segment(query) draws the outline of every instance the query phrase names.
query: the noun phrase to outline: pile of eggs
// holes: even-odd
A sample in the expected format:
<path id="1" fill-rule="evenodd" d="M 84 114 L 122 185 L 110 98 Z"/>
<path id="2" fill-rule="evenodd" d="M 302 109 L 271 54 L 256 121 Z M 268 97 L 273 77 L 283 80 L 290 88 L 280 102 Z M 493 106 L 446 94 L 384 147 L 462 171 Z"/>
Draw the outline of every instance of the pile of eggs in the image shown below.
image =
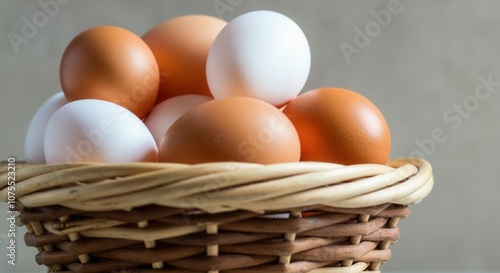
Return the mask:
<path id="1" fill-rule="evenodd" d="M 303 161 L 320 161 L 344 164 L 372 163 L 385 164 L 390 154 L 390 133 L 385 119 L 377 107 L 366 98 L 356 92 L 340 88 L 326 87 L 302 92 L 310 72 L 311 58 L 309 44 L 301 28 L 287 16 L 276 12 L 263 10 L 246 13 L 228 22 L 207 15 L 189 15 L 172 18 L 152 28 L 141 37 L 125 29 L 114 26 L 99 26 L 83 31 L 70 42 L 63 53 L 60 66 L 60 79 L 62 90 L 51 97 L 38 109 L 28 128 L 25 144 L 25 158 L 27 162 L 45 164 L 64 162 L 173 162 L 190 164 L 220 161 L 254 162 L 263 164 Z"/>

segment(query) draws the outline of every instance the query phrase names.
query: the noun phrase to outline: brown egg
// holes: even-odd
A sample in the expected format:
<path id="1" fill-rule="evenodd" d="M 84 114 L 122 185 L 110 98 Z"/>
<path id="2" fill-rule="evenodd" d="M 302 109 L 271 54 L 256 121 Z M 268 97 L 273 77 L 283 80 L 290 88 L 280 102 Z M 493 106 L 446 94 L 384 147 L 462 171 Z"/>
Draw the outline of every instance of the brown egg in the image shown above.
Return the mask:
<path id="1" fill-rule="evenodd" d="M 152 107 L 157 96 L 159 84 L 159 73 L 158 66 L 152 52 L 140 37 L 125 29 L 114 26 L 99 26 L 84 31 L 75 37 L 66 48 L 62 57 L 60 68 L 60 79 L 63 91 L 68 101 L 83 99 L 100 99 L 116 103 L 128 109 L 142 119 Z"/>
<path id="2" fill-rule="evenodd" d="M 389 158 L 391 142 L 389 127 L 384 117 L 377 107 L 369 100 L 356 92 L 339 88 L 321 88 L 303 93 L 287 105 L 283 112 L 293 123 L 299 135 L 301 143 L 301 161 L 321 161 L 345 164 L 372 163 L 385 164 Z"/>
<path id="3" fill-rule="evenodd" d="M 142 36 L 143 39 L 151 49 L 155 56 L 159 66 L 161 79 L 160 88 L 156 104 L 162 101 L 175 96 L 190 94 L 195 94 L 213 97 L 211 96 L 206 77 L 206 62 L 209 50 L 213 42 L 218 34 L 227 23 L 226 21 L 215 17 L 204 15 L 186 15 L 184 16 L 176 17 L 163 22 L 154 27 Z"/>
<path id="4" fill-rule="evenodd" d="M 252 162 L 261 164 L 300 161 L 300 142 L 296 131 L 292 124 L 284 114 L 274 106 L 260 100 L 244 97 L 229 97 L 203 103 L 191 109 L 182 116 L 168 129 L 159 146 L 159 160 L 164 162 L 195 163 L 222 161 Z"/>

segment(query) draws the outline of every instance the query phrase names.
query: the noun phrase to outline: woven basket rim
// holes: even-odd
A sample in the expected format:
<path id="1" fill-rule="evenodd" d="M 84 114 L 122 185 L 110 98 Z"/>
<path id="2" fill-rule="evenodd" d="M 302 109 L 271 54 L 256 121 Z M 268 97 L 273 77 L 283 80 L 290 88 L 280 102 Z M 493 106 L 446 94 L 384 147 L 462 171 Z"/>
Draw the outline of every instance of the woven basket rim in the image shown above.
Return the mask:
<path id="1" fill-rule="evenodd" d="M 295 162 L 263 165 L 259 164 L 239 162 L 218 162 L 189 165 L 173 163 L 65 163 L 40 165 L 34 164 L 18 164 L 16 176 L 16 196 L 21 206 L 32 207 L 59 205 L 86 211 L 123 210 L 129 211 L 135 207 L 150 205 L 159 205 L 183 209 L 196 208 L 211 213 L 239 210 L 244 210 L 262 213 L 267 210 L 285 210 L 297 207 L 320 205 L 344 208 L 360 208 L 389 203 L 405 205 L 418 203 L 431 192 L 434 182 L 430 163 L 424 159 L 412 158 L 401 158 L 388 161 L 388 165 L 370 164 L 344 165 L 321 162 Z M 0 201 L 7 201 L 8 194 L 6 165 L 2 164 L 0 175 Z"/>
<path id="2" fill-rule="evenodd" d="M 310 273 L 379 271 L 379 266 L 391 258 L 389 246 L 399 238 L 398 220 L 409 215 L 408 205 L 418 203 L 429 194 L 433 186 L 432 167 L 425 159 L 403 158 L 390 161 L 387 165 L 373 164 L 343 165 L 320 162 L 300 162 L 265 165 L 237 162 L 220 162 L 191 165 L 168 163 L 69 163 L 40 165 L 20 163 L 16 165 L 16 198 L 22 211 L 17 220 L 27 228 L 26 243 L 38 248 L 37 263 L 46 265 L 50 271 L 71 272 L 102 272 L 126 268 L 125 273 L 143 269 L 147 272 L 190 272 L 216 272 L 220 269 L 229 272 L 267 272 L 282 273 L 292 269 Z M 0 201 L 7 201 L 7 164 L 0 166 Z M 274 217 L 281 212 L 288 215 L 282 219 Z"/>

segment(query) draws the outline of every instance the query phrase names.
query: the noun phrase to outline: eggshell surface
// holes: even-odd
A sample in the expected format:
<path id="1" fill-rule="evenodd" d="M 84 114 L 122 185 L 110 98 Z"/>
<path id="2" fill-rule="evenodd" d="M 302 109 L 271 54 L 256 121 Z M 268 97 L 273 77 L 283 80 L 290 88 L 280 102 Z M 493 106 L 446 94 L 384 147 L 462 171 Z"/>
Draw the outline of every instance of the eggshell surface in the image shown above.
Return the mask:
<path id="1" fill-rule="evenodd" d="M 257 98 L 265 101 L 279 108 L 299 94 L 306 82 L 309 74 L 311 62 L 311 55 L 309 45 L 306 37 L 298 25 L 288 17 L 279 13 L 271 11 L 253 11 L 239 16 L 229 22 L 221 31 L 215 40 L 208 55 L 207 64 L 207 78 L 209 87 L 214 98 L 222 98 L 232 96 L 241 96 Z"/>
<path id="2" fill-rule="evenodd" d="M 38 109 L 35 113 L 27 129 L 24 147 L 24 154 L 26 162 L 36 164 L 46 164 L 45 158 L 43 142 L 45 129 L 48 122 L 54 112 L 67 103 L 66 99 L 62 91 L 57 93 L 48 98 Z"/>
<path id="3" fill-rule="evenodd" d="M 159 159 L 164 162 L 193 163 L 220 161 L 228 161 L 251 162 L 264 164 L 273 163 L 298 161 L 300 157 L 300 142 L 296 131 L 292 124 L 282 112 L 270 104 L 256 99 L 243 97 L 231 97 L 206 102 L 194 107 L 177 120 L 166 133 L 159 146 Z"/>
<path id="4" fill-rule="evenodd" d="M 166 132 L 175 121 L 187 111 L 195 106 L 213 99 L 210 97 L 199 95 L 181 95 L 166 100 L 155 106 L 147 117 L 144 122 L 152 134 L 158 146 L 159 146 L 161 140 Z"/>
<path id="5" fill-rule="evenodd" d="M 369 163 L 386 164 L 390 154 L 391 139 L 388 124 L 379 109 L 370 101 L 362 95 L 350 90 L 338 88 L 319 88 L 302 94 L 288 104 L 283 111 L 292 122 L 297 130 L 301 143 L 301 161 L 323 161 L 349 165 L 354 164 Z"/>
<path id="6" fill-rule="evenodd" d="M 218 18 L 206 15 L 185 15 L 169 19 L 155 26 L 142 36 L 143 39 L 150 48 L 154 54 L 159 67 L 161 80 L 158 97 L 156 103 L 157 104 L 164 100 L 176 96 L 190 94 L 195 94 L 207 96 L 212 96 L 208 87 L 206 76 L 206 62 L 209 50 L 213 42 L 220 31 L 228 22 Z"/>
<path id="7" fill-rule="evenodd" d="M 68 45 L 62 57 L 60 67 L 60 79 L 62 88 L 68 101 L 73 101 L 81 99 L 99 99 L 109 101 L 120 105 L 128 109 L 142 119 L 151 109 L 157 96 L 159 85 L 159 73 L 158 66 L 152 52 L 143 40 L 133 33 L 123 28 L 112 26 L 97 26 L 84 31 L 75 37 Z"/>
<path id="8" fill-rule="evenodd" d="M 151 134 L 147 128 L 137 116 L 123 107 L 113 103 L 100 100 L 86 99 L 67 103 L 56 111 L 50 119 L 46 127 L 44 137 L 44 146 L 46 163 L 69 162 L 105 162 L 109 163 L 130 162 L 152 162 L 157 161 L 157 147 Z"/>

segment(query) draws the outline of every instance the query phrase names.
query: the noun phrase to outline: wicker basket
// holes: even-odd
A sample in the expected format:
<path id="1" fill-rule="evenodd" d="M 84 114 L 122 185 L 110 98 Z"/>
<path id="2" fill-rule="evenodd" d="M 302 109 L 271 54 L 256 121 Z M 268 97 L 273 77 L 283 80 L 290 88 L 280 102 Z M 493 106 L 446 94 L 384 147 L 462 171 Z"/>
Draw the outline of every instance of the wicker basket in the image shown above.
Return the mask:
<path id="1" fill-rule="evenodd" d="M 431 167 L 428 162 L 418 159 L 391 160 L 387 166 L 371 164 L 344 166 L 330 163 L 306 162 L 265 165 L 246 163 L 226 162 L 191 165 L 163 163 L 99 164 L 84 163 L 39 165 L 16 164 L 16 188 L 17 204 L 21 212 L 17 220 L 29 230 L 25 237 L 26 244 L 37 248 L 36 262 L 52 271 L 89 273 L 96 272 L 159 273 L 210 272 L 244 273 L 263 272 L 312 272 L 316 273 L 378 271 L 380 265 L 390 259 L 391 251 L 387 248 L 399 238 L 398 220 L 409 215 L 408 205 L 417 203 L 431 191 L 433 184 Z M 7 201 L 7 165 L 1 165 L 0 200 Z"/>

